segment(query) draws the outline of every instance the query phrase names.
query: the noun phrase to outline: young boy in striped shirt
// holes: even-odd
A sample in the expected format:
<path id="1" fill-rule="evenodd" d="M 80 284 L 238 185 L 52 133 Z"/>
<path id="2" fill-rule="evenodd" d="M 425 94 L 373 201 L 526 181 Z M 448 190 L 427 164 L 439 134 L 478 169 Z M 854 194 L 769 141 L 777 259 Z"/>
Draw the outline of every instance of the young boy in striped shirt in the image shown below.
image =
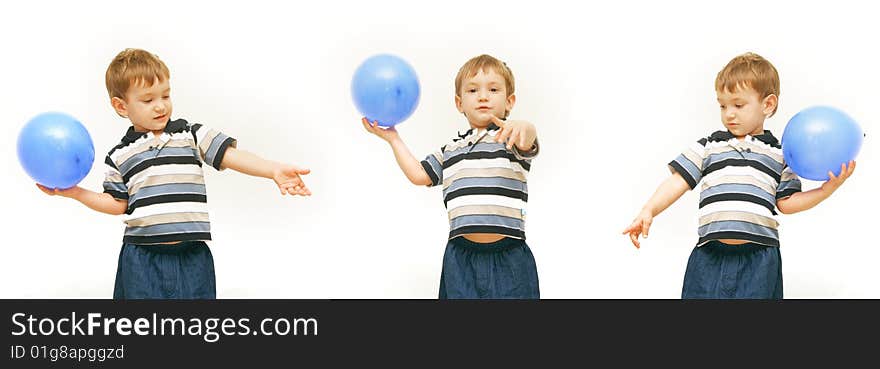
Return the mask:
<path id="1" fill-rule="evenodd" d="M 420 162 L 411 153 L 394 128 L 383 128 L 363 117 L 362 122 L 367 131 L 376 135 L 389 143 L 400 168 L 413 184 L 431 186 L 442 185 L 445 205 L 448 211 L 450 230 L 441 273 L 439 298 L 494 298 L 539 299 L 538 277 L 534 257 L 525 241 L 525 208 L 528 197 L 527 178 L 532 159 L 539 153 L 535 125 L 525 121 L 505 121 L 515 103 L 513 74 L 506 64 L 489 55 L 481 55 L 466 62 L 459 71 L 455 81 L 455 101 L 457 109 L 466 117 L 471 128 Z"/>
<path id="2" fill-rule="evenodd" d="M 310 192 L 300 176 L 310 173 L 307 169 L 266 160 L 254 154 L 236 148 L 236 140 L 216 130 L 181 119 L 171 120 L 170 73 L 165 64 L 155 55 L 141 49 L 126 49 L 115 57 L 106 71 L 105 80 L 112 107 L 121 116 L 130 120 L 131 124 L 121 141 L 105 157 L 106 174 L 103 194 L 76 186 L 68 189 L 51 189 L 38 185 L 47 194 L 72 198 L 96 211 L 113 215 L 125 215 L 126 227 L 119 259 L 114 291 L 114 299 L 172 298 L 177 299 L 212 299 L 216 297 L 214 264 L 210 250 L 205 242 L 211 239 L 202 162 L 218 170 L 228 168 L 250 175 L 274 180 L 282 194 L 309 196 Z"/>
<path id="3" fill-rule="evenodd" d="M 764 126 L 764 120 L 775 113 L 778 105 L 779 79 L 776 69 L 769 61 L 753 52 L 734 57 L 716 76 L 715 87 L 724 131 L 718 131 L 698 141 L 668 164 L 672 175 L 662 183 L 629 227 L 624 230 L 636 247 L 640 247 L 639 236 L 647 237 L 653 218 L 690 190 L 702 182 L 699 207 L 699 239 L 688 260 L 681 298 L 743 298 L 780 299 L 784 296 L 776 210 L 786 215 L 810 209 L 830 196 L 855 170 L 855 162 L 841 163 L 841 173 L 838 177 L 829 171 L 829 179 L 818 188 L 801 193 L 801 182 L 784 161 L 780 143 Z"/>

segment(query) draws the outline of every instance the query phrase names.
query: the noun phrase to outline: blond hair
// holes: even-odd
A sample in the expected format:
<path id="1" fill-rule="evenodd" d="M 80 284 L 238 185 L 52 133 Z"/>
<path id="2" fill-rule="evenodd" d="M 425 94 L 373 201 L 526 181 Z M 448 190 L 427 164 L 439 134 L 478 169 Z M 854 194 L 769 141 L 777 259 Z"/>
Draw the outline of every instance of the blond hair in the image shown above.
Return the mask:
<path id="1" fill-rule="evenodd" d="M 481 70 L 485 72 L 494 71 L 503 77 L 505 81 L 506 93 L 508 97 L 514 93 L 515 87 L 514 78 L 511 70 L 505 63 L 487 54 L 483 54 L 468 60 L 460 69 L 455 80 L 455 95 L 461 97 L 461 87 L 464 79 L 473 77 Z"/>
<path id="2" fill-rule="evenodd" d="M 769 61 L 757 54 L 751 52 L 747 52 L 732 59 L 718 74 L 715 81 L 715 87 L 716 91 L 733 92 L 741 88 L 750 88 L 758 92 L 762 99 L 772 95 L 780 96 L 780 85 L 778 73 L 776 69 Z M 776 111 L 776 106 L 770 115 L 774 115 Z"/>
<path id="3" fill-rule="evenodd" d="M 153 85 L 154 81 L 163 82 L 170 78 L 170 72 L 166 65 L 155 55 L 142 49 L 127 48 L 116 55 L 108 67 L 105 76 L 105 82 L 108 93 L 111 98 L 116 97 L 124 100 L 126 92 L 132 84 L 143 84 L 148 87 Z"/>

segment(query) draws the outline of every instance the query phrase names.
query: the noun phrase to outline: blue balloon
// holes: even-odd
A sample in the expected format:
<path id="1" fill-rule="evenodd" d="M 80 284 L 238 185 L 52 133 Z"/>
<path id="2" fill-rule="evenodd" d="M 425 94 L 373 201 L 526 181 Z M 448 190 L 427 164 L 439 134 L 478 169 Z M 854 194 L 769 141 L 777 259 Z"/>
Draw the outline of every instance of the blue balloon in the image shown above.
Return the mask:
<path id="1" fill-rule="evenodd" d="M 20 132 L 17 143 L 17 152 L 20 163 L 30 177 L 38 183 L 49 188 L 66 189 L 74 186 L 82 180 L 89 172 L 94 162 L 94 148 L 92 140 L 87 130 L 81 123 L 71 116 L 63 113 L 50 112 L 37 115 L 27 123 Z"/>
<path id="2" fill-rule="evenodd" d="M 377 121 L 380 126 L 391 127 L 407 119 L 414 111 L 419 102 L 420 86 L 415 70 L 404 60 L 393 55 L 381 54 L 368 58 L 356 69 L 351 84 L 352 97 L 357 108 L 370 122 Z"/>
<path id="3" fill-rule="evenodd" d="M 828 172 L 833 172 L 835 176 L 840 175 L 841 169 L 841 164 L 854 160 L 861 147 L 863 138 L 863 132 L 861 128 L 853 119 L 843 112 L 835 108 L 826 106 L 814 106 L 803 110 L 792 117 L 785 128 L 782 138 L 782 145 L 784 160 L 798 176 L 815 181 L 824 181 L 829 179 Z"/>

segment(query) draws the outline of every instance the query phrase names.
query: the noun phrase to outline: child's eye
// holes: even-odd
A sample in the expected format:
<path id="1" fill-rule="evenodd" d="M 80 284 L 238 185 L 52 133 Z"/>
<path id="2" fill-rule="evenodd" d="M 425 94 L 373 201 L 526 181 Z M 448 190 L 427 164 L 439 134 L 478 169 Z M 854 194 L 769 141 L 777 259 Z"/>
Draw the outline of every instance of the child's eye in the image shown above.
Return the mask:
<path id="1" fill-rule="evenodd" d="M 148 103 L 152 102 L 152 99 L 147 99 L 149 100 L 143 100 L 144 103 Z"/>
<path id="2" fill-rule="evenodd" d="M 720 109 L 725 109 L 725 106 L 724 105 L 720 105 Z"/>
<path id="3" fill-rule="evenodd" d="M 476 91 L 476 89 L 472 89 L 474 88 L 470 89 L 469 88 L 468 92 L 473 93 L 477 92 Z"/>
<path id="4" fill-rule="evenodd" d="M 738 108 L 742 108 L 743 104 L 736 104 L 735 107 Z"/>
<path id="5" fill-rule="evenodd" d="M 167 99 L 166 100 L 170 98 L 170 96 L 168 95 L 164 96 L 163 95 L 163 99 Z"/>
<path id="6" fill-rule="evenodd" d="M 492 92 L 498 92 L 498 88 L 493 88 L 489 90 Z"/>

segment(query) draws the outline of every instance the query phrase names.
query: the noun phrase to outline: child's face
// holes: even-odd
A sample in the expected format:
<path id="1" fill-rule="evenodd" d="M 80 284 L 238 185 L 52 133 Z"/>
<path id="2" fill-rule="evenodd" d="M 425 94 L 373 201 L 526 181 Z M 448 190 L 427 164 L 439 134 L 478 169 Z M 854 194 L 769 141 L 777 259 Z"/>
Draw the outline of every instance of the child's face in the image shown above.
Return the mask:
<path id="1" fill-rule="evenodd" d="M 491 117 L 506 118 L 506 114 L 514 107 L 515 95 L 507 96 L 505 79 L 493 70 L 486 71 L 480 70 L 477 74 L 462 81 L 460 95 L 455 97 L 456 106 L 458 110 L 466 116 L 471 126 L 475 128 L 485 128 L 492 122 Z"/>
<path id="2" fill-rule="evenodd" d="M 128 117 L 137 131 L 145 131 L 160 132 L 164 129 L 172 113 L 172 103 L 170 97 L 170 83 L 167 78 L 161 82 L 154 80 L 152 85 L 147 87 L 145 83 L 133 83 L 129 88 L 125 96 L 125 100 L 113 98 L 113 105 L 119 114 L 123 116 Z"/>
<path id="3" fill-rule="evenodd" d="M 772 94 L 761 100 L 760 94 L 752 88 L 746 87 L 740 87 L 733 92 L 725 91 L 716 91 L 717 97 L 720 107 L 721 118 L 723 125 L 736 137 L 741 138 L 747 135 L 758 135 L 763 133 L 763 125 L 765 118 L 771 114 L 776 106 L 777 102 L 777 96 Z"/>

